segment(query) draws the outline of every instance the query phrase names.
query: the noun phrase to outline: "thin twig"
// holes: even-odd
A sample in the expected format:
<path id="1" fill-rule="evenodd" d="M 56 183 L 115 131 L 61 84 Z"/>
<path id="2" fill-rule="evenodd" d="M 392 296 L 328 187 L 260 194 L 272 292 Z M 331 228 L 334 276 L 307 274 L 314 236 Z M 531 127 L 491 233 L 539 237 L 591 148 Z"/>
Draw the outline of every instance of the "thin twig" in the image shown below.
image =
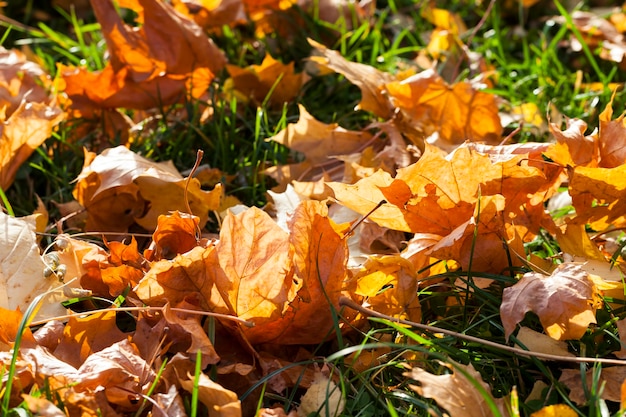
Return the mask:
<path id="1" fill-rule="evenodd" d="M 42 320 L 32 322 L 29 326 L 35 326 L 43 324 L 53 320 L 61 320 L 105 312 L 120 312 L 143 311 L 163 311 L 165 307 L 151 306 L 146 307 L 128 307 L 108 308 L 93 310 L 81 313 L 73 313 L 54 317 Z M 229 315 L 205 311 L 192 310 L 179 308 L 174 308 L 170 307 L 170 311 L 214 317 L 221 319 L 236 321 L 248 327 L 254 327 L 254 323 L 238 317 Z"/>

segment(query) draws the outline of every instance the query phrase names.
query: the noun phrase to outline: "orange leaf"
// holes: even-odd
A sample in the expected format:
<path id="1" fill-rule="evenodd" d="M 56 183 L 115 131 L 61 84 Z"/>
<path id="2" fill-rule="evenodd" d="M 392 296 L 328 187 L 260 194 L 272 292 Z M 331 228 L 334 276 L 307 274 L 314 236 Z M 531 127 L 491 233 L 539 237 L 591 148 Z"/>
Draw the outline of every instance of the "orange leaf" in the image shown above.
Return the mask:
<path id="1" fill-rule="evenodd" d="M 389 74 L 378 70 L 371 66 L 348 61 L 336 51 L 330 50 L 321 44 L 309 39 L 309 43 L 313 46 L 315 55 L 309 59 L 323 68 L 330 69 L 345 76 L 350 82 L 360 88 L 362 97 L 357 109 L 371 112 L 377 116 L 385 118 L 390 118 L 393 114 L 394 109 L 385 94 L 383 93 L 385 84 L 392 81 L 393 77 Z"/>
<path id="2" fill-rule="evenodd" d="M 36 148 L 40 146 L 51 134 L 53 129 L 64 117 L 61 110 L 50 96 L 48 90 L 51 86 L 50 77 L 36 64 L 27 60 L 24 54 L 16 50 L 6 50 L 0 46 L 0 110 L 0 120 L 2 124 L 0 128 L 0 187 L 5 190 L 12 184 L 18 169 L 28 158 Z"/>
<path id="3" fill-rule="evenodd" d="M 255 322 L 255 327 L 244 330 L 251 343 L 270 340 L 278 335 L 271 328 L 278 325 L 288 306 L 295 296 L 295 289 L 288 236 L 266 213 L 257 208 L 253 207 L 237 215 L 229 214 L 224 221 L 220 233 L 220 240 L 216 250 L 220 268 L 217 271 L 215 279 L 216 287 L 232 313 L 241 318 Z"/>
<path id="4" fill-rule="evenodd" d="M 217 261 L 215 257 L 215 247 L 212 245 L 205 248 L 198 246 L 182 255 L 178 255 L 172 260 L 163 260 L 153 263 L 151 268 L 141 280 L 135 288 L 135 292 L 142 301 L 149 305 L 163 305 L 167 302 L 175 305 L 189 297 L 195 296 L 199 297 L 202 308 L 210 309 L 216 304 L 212 300 L 215 295 L 213 290 L 214 282 L 214 271 Z"/>
<path id="5" fill-rule="evenodd" d="M 387 83 L 385 87 L 390 96 L 392 103 L 403 111 L 429 135 L 436 132 L 439 138 L 438 145 L 449 150 L 465 141 L 481 141 L 496 144 L 501 141 L 502 128 L 495 96 L 478 90 L 468 82 L 460 82 L 449 86 L 441 77 L 431 70 L 427 70 L 400 82 L 396 81 Z"/>
<path id="6" fill-rule="evenodd" d="M 267 52 L 261 65 L 252 65 L 246 68 L 241 68 L 234 65 L 227 65 L 227 69 L 231 77 L 235 89 L 247 99 L 251 99 L 255 105 L 259 105 L 267 99 L 270 92 L 269 102 L 277 107 L 282 106 L 285 102 L 290 102 L 298 95 L 303 82 L 302 73 L 296 74 L 294 68 L 294 63 L 284 64 L 276 60 Z"/>
<path id="7" fill-rule="evenodd" d="M 194 178 L 187 180 L 178 172 L 171 162 L 155 163 L 134 153 L 123 146 L 107 149 L 91 161 L 87 159 L 74 190 L 74 196 L 88 211 L 87 230 L 112 231 L 124 231 L 135 222 L 149 231 L 156 228 L 158 216 L 175 210 L 186 211 L 185 187 L 190 208 L 200 219 L 199 225 L 201 229 L 208 219 L 208 212 L 219 208 L 222 192 L 219 184 L 211 191 L 202 190 L 199 181 Z M 147 202 L 150 207 L 146 210 Z"/>
<path id="8" fill-rule="evenodd" d="M 153 241 L 156 247 L 154 256 L 156 259 L 169 258 L 173 255 L 187 252 L 198 245 L 196 234 L 199 227 L 199 219 L 200 218 L 176 211 L 170 215 L 159 215 L 157 227 L 153 235 Z"/>
<path id="9" fill-rule="evenodd" d="M 558 266 L 550 276 L 546 276 L 533 272 L 525 274 L 516 284 L 504 290 L 500 313 L 505 331 L 505 335 L 507 339 L 515 329 L 516 324 L 522 320 L 527 312 L 531 311 L 537 314 L 547 334 L 557 340 L 578 339 L 584 335 L 590 323 L 596 323 L 595 312 L 601 302 L 597 288 L 586 272 L 577 264 L 566 263 Z"/>
<path id="10" fill-rule="evenodd" d="M 577 224 L 589 223 L 592 228 L 597 231 L 602 231 L 609 227 L 619 228 L 626 226 L 626 200 L 623 193 L 626 189 L 626 165 L 622 165 L 615 168 L 591 168 L 579 166 L 570 171 L 569 192 L 572 198 L 572 203 L 576 210 L 576 216 L 573 221 Z"/>
<path id="11" fill-rule="evenodd" d="M 71 316 L 65 328 L 62 340 L 54 352 L 55 356 L 73 366 L 79 368 L 90 355 L 126 338 L 125 334 L 119 330 L 116 324 L 116 313 L 113 311 L 99 313 L 93 314 L 86 317 L 79 317 Z"/>
<path id="12" fill-rule="evenodd" d="M 206 91 L 209 84 L 225 64 L 225 58 L 212 42 L 194 22 L 178 14 L 168 3 L 156 0 L 125 0 L 119 5 L 136 11 L 140 26 L 132 28 L 124 23 L 111 0 L 96 0 L 91 2 L 95 14 L 101 26 L 110 53 L 110 61 L 102 71 L 96 73 L 61 66 L 59 70 L 66 83 L 65 93 L 79 105 L 106 108 L 121 107 L 139 109 L 146 109 L 175 103 L 183 99 L 189 89 L 191 97 L 198 97 Z"/>

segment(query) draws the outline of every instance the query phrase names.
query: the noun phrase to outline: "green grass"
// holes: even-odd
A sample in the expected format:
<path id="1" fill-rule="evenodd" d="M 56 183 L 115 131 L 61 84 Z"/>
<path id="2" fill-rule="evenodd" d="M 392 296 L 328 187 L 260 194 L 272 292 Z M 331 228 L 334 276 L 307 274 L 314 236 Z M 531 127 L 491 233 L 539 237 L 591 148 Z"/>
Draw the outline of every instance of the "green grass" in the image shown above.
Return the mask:
<path id="1" fill-rule="evenodd" d="M 593 366 L 593 383 L 584 406 L 570 404 L 566 389 L 558 380 L 563 364 L 523 357 L 475 342 L 408 331 L 386 321 L 373 320 L 369 331 L 339 335 L 332 341 L 315 347 L 316 358 L 299 365 L 328 362 L 340 377 L 340 387 L 347 400 L 345 416 L 440 415 L 444 412 L 432 400 L 419 397 L 408 385 L 403 364 L 407 355 L 418 357 L 419 364 L 433 373 L 449 372 L 434 359 L 474 365 L 491 387 L 496 398 L 508 395 L 515 387 L 521 415 L 526 416 L 547 404 L 568 403 L 583 416 L 601 416 L 606 405 L 599 397 L 601 366 Z M 541 20 L 541 10 L 502 10 L 500 2 L 496 2 L 468 46 L 493 67 L 495 84 L 488 90 L 500 97 L 503 111 L 524 103 L 535 103 L 543 115 L 551 112 L 584 119 L 592 130 L 613 92 L 608 88 L 594 92 L 576 82 L 626 82 L 626 75 L 613 63 L 602 61 L 594 50 L 586 48 L 579 54 L 573 54 L 561 45 L 571 37 L 581 37 L 571 26 L 555 24 L 551 19 Z M 278 144 L 264 141 L 298 118 L 296 102 L 277 108 L 250 105 L 222 95 L 226 72 L 221 73 L 210 89 L 214 115 L 210 124 L 199 121 L 203 103 L 193 102 L 154 111 L 148 135 L 133 143 L 131 149 L 157 161 L 172 160 L 181 172 L 192 167 L 197 148 L 205 151 L 204 161 L 233 179 L 225 182 L 226 193 L 240 199 L 244 204 L 262 206 L 266 201 L 266 191 L 275 184 L 260 173 L 266 167 L 295 160 L 297 156 Z M 306 36 L 321 41 L 350 60 L 368 64 L 393 74 L 403 69 L 426 44 L 421 34 L 433 29 L 410 0 L 380 2 L 375 18 L 350 28 L 345 21 L 332 25 L 307 14 L 291 42 L 273 34 L 262 40 L 254 40 L 251 25 L 225 30 L 214 39 L 232 63 L 241 66 L 260 63 L 265 50 L 285 62 L 295 60 L 300 71 L 310 51 Z M 431 325 L 506 345 L 498 310 L 503 288 L 514 280 L 509 276 L 489 275 L 496 283 L 485 290 L 473 285 L 473 279 L 481 276 L 479 272 L 452 272 L 427 279 L 419 290 L 425 321 Z M 70 142 L 76 127 L 64 122 L 51 138 L 21 168 L 13 186 L 0 192 L 5 207 L 19 216 L 32 213 L 39 195 L 50 211 L 52 220 L 61 217 L 52 202 L 72 201 L 72 183 L 82 168 L 83 148 L 96 146 L 91 134 Z M 33 28 L 30 32 L 13 28 L 4 41 L 6 46 L 28 46 L 53 76 L 58 62 L 83 65 L 95 71 L 105 65 L 105 46 L 97 24 L 90 18 L 83 22 L 72 13 L 58 13 L 53 21 L 37 22 L 32 17 L 33 1 L 24 10 L 7 10 Z M 369 113 L 352 111 L 360 99 L 360 91 L 340 75 L 329 75 L 312 79 L 296 98 L 317 118 L 327 123 L 336 122 L 349 129 L 365 128 L 373 119 Z M 590 357 L 604 357 L 621 347 L 614 321 L 626 315 L 623 304 L 598 311 L 599 324 L 578 341 L 570 342 L 571 350 Z M 391 349 L 380 358 L 380 364 L 363 372 L 356 372 L 345 362 L 349 354 L 382 347 Z M 298 402 L 302 389 L 289 389 L 280 396 L 264 390 L 271 373 L 247 392 L 261 387 L 267 396 L 259 400 L 259 407 L 278 402 L 288 410 Z M 471 28 L 478 24 L 489 2 L 477 8 L 473 2 L 451 1 L 448 8 L 459 13 Z M 558 245 L 547 234 L 526 245 L 527 250 L 543 257 L 558 255 Z M 507 130 L 522 129 L 513 139 L 520 142 L 549 140 L 549 133 L 513 123 Z M 536 380 L 543 380 L 548 386 L 539 399 L 526 402 Z M 551 10 L 570 23 L 572 14 L 556 2 Z M 624 91 L 618 91 L 614 103 L 615 115 L 624 110 Z M 197 389 L 188 402 L 190 416 L 199 412 Z M 541 331 L 539 320 L 530 313 L 523 324 Z M 471 74 L 465 64 L 459 65 L 457 80 Z M 11 412 L 6 394 L 2 402 L 3 415 Z M 472 293 L 454 285 L 457 279 L 464 281 Z M 459 302 L 454 307 L 445 303 L 450 296 Z M 15 371 L 13 365 L 5 370 L 10 378 Z M 621 415 L 613 404 L 612 415 Z M 338 311 L 336 325 L 342 322 Z M 195 385 L 200 371 L 196 368 Z"/>

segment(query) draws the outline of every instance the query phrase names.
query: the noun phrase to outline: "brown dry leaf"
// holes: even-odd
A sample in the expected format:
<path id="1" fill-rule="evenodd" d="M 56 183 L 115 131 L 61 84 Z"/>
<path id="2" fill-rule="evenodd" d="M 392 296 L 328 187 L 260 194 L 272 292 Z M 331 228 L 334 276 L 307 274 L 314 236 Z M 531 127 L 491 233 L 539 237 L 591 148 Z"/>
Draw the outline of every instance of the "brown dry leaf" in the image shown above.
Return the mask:
<path id="1" fill-rule="evenodd" d="M 86 209 L 89 215 L 86 229 L 101 231 L 126 231 L 129 226 L 135 222 L 147 230 L 155 230 L 158 216 L 175 210 L 186 211 L 185 192 L 186 186 L 190 209 L 200 218 L 199 227 L 203 228 L 208 218 L 208 211 L 219 209 L 222 192 L 219 184 L 211 191 L 203 191 L 197 179 L 184 179 L 171 162 L 155 163 L 136 154 L 121 145 L 104 151 L 93 159 L 86 158 L 85 165 L 77 180 L 74 196 Z"/>
<path id="2" fill-rule="evenodd" d="M 0 161 L 0 187 L 4 190 L 8 189 L 12 183 L 19 168 L 28 158 L 36 148 L 40 146 L 51 134 L 55 126 L 63 120 L 64 114 L 51 97 L 48 90 L 52 87 L 50 77 L 36 64 L 27 60 L 24 54 L 16 50 L 7 50 L 0 46 L 0 110 Z"/>
<path id="3" fill-rule="evenodd" d="M 143 313 L 138 320 L 136 330 L 132 337 L 133 344 L 137 346 L 141 357 L 146 358 L 156 357 L 167 352 L 180 355 L 186 354 L 193 361 L 198 351 L 202 354 L 202 364 L 203 370 L 207 365 L 219 363 L 220 358 L 200 322 L 201 316 L 176 312 L 171 309 L 168 304 L 161 310 L 162 314 L 151 317 Z M 156 340 L 163 341 L 162 345 L 155 343 Z"/>
<path id="4" fill-rule="evenodd" d="M 626 379 L 626 366 L 614 366 L 610 367 L 603 367 L 599 377 L 598 384 L 604 388 L 601 392 L 600 397 L 605 400 L 615 402 L 621 402 L 621 388 L 622 384 Z M 586 398 L 585 391 L 589 392 L 592 383 L 594 379 L 593 374 L 600 371 L 593 369 L 587 370 L 585 379 L 587 387 L 583 389 L 582 377 L 580 369 L 563 369 L 559 381 L 570 389 L 569 398 L 577 404 L 581 405 L 586 402 Z"/>
<path id="5" fill-rule="evenodd" d="M 503 398 L 493 399 L 489 385 L 485 383 L 480 374 L 470 365 L 462 365 L 451 361 L 451 364 L 441 364 L 453 370 L 452 374 L 434 375 L 420 368 L 414 367 L 411 372 L 406 372 L 404 376 L 420 382 L 420 386 L 410 384 L 411 388 L 424 397 L 433 399 L 452 416 L 479 417 L 489 417 L 494 415 L 481 392 L 473 385 L 479 383 L 499 409 L 501 416 L 508 417 L 510 414 Z"/>
<path id="6" fill-rule="evenodd" d="M 237 95 L 242 96 L 245 101 L 250 100 L 256 105 L 262 105 L 266 100 L 275 107 L 282 107 L 284 103 L 292 101 L 299 93 L 303 83 L 303 73 L 295 74 L 294 63 L 284 64 L 276 60 L 267 52 L 261 65 L 252 65 L 246 68 L 241 68 L 234 65 L 227 65 L 226 67 L 229 73 Z"/>
<path id="7" fill-rule="evenodd" d="M 494 144 L 501 142 L 502 128 L 495 95 L 478 91 L 470 82 L 460 82 L 449 86 L 443 79 L 432 70 L 427 70 L 401 81 L 388 82 L 385 87 L 394 106 L 400 109 L 415 124 L 425 131 L 425 135 L 437 134 L 439 139 L 435 143 L 444 149 L 450 150 L 465 141 L 479 141 Z"/>
<path id="8" fill-rule="evenodd" d="M 255 36 L 262 39 L 267 34 L 277 33 L 281 36 L 286 37 L 290 36 L 296 29 L 299 16 L 295 13 L 288 13 L 292 6 L 296 4 L 298 0 L 242 0 L 245 6 L 246 12 L 250 20 L 254 22 L 255 26 Z"/>
<path id="9" fill-rule="evenodd" d="M 156 375 L 150 365 L 140 356 L 136 348 L 127 339 L 123 339 L 92 354 L 87 358 L 77 371 L 78 379 L 74 381 L 73 390 L 80 392 L 82 391 L 93 392 L 104 389 L 108 402 L 131 410 L 139 407 L 141 396 L 151 385 Z"/>
<path id="10" fill-rule="evenodd" d="M 195 98 L 204 94 L 215 75 L 225 66 L 225 57 L 195 23 L 179 14 L 168 3 L 155 0 L 124 0 L 118 5 L 136 11 L 138 26 L 133 28 L 124 23 L 111 0 L 98 0 L 91 2 L 95 14 L 102 28 L 111 60 L 101 72 L 90 72 L 84 69 L 60 66 L 59 70 L 66 84 L 65 91 L 76 108 L 118 108 L 147 109 L 175 103 L 185 98 L 187 94 Z"/>
<path id="11" fill-rule="evenodd" d="M 558 340 L 578 339 L 582 337 L 591 323 L 596 323 L 595 312 L 602 302 L 597 288 L 580 264 L 565 263 L 558 266 L 549 277 L 538 273 L 527 273 L 514 285 L 504 290 L 500 312 L 506 339 L 515 330 L 515 326 L 522 320 L 527 312 L 531 311 L 537 314 L 546 333 L 551 337 Z"/>

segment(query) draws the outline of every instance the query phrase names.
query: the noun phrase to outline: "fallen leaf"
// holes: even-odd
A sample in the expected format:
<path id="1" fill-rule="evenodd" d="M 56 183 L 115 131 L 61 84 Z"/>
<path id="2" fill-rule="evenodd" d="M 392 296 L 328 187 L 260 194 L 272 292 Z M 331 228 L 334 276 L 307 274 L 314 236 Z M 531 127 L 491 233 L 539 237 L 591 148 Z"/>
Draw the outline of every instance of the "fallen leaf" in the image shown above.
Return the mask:
<path id="1" fill-rule="evenodd" d="M 198 246 L 198 238 L 196 235 L 199 229 L 199 217 L 176 211 L 169 215 L 159 215 L 157 222 L 157 226 L 152 237 L 155 248 L 153 253 L 149 258 L 159 260 L 165 258 L 169 260 L 172 256 L 188 252 L 196 246 Z"/>
<path id="2" fill-rule="evenodd" d="M 63 337 L 54 352 L 55 356 L 78 369 L 92 353 L 98 352 L 106 348 L 119 341 L 126 339 L 126 334 L 119 330 L 116 323 L 116 311 L 106 311 L 108 312 L 97 313 L 84 317 L 79 317 L 71 316 L 64 330 Z"/>
<path id="3" fill-rule="evenodd" d="M 341 414 L 345 406 L 345 401 L 341 389 L 331 380 L 319 372 L 316 376 L 314 383 L 310 386 L 300 400 L 300 405 L 298 409 L 298 415 L 307 416 L 312 413 L 318 413 L 318 415 L 325 415 L 329 417 L 335 417 Z"/>
<path id="4" fill-rule="evenodd" d="M 179 14 L 167 3 L 155 0 L 124 0 L 119 6 L 136 11 L 139 26 L 134 28 L 125 24 L 111 0 L 101 1 L 92 1 L 92 8 L 101 26 L 111 60 L 101 72 L 90 72 L 84 69 L 60 66 L 59 71 L 66 84 L 65 92 L 77 108 L 118 108 L 147 109 L 172 104 L 180 101 L 188 95 L 197 98 L 204 94 L 212 80 L 225 64 L 225 58 L 213 43 L 195 23 Z"/>
<path id="5" fill-rule="evenodd" d="M 295 74 L 294 63 L 284 64 L 276 60 L 268 52 L 260 65 L 253 65 L 246 68 L 241 68 L 234 65 L 228 65 L 226 66 L 237 94 L 242 95 L 245 101 L 250 100 L 256 105 L 260 105 L 266 101 L 275 107 L 281 107 L 285 103 L 290 102 L 298 95 L 303 83 L 303 78 L 302 73 Z"/>
<path id="6" fill-rule="evenodd" d="M 62 285 L 61 281 L 52 274 L 48 277 L 44 276 L 44 270 L 47 266 L 40 254 L 36 233 L 36 217 L 16 218 L 0 212 L 0 307 L 10 310 L 19 309 L 25 312 L 36 297 Z M 60 303 L 68 298 L 60 288 L 42 299 L 40 309 L 36 312 L 35 319 L 43 319 L 66 314 L 66 310 Z M 75 282 L 74 287 L 79 283 Z"/>
<path id="7" fill-rule="evenodd" d="M 449 151 L 465 141 L 481 141 L 490 144 L 496 144 L 501 142 L 502 128 L 495 96 L 478 90 L 470 82 L 459 82 L 449 86 L 434 70 L 427 70 L 401 81 L 395 81 L 384 84 L 393 105 L 403 111 L 411 120 L 410 124 L 415 124 L 423 130 L 427 136 L 436 133 L 438 137 L 437 142 L 429 142 Z"/>
<path id="8" fill-rule="evenodd" d="M 386 83 L 393 81 L 393 77 L 389 74 L 378 70 L 371 66 L 363 64 L 348 61 L 336 51 L 331 50 L 319 43 L 309 39 L 309 43 L 313 46 L 314 50 L 310 60 L 323 68 L 327 68 L 343 75 L 353 84 L 360 88 L 362 95 L 361 100 L 356 109 L 370 112 L 377 116 L 387 119 L 391 118 L 393 115 L 394 108 L 383 92 Z"/>
<path id="9" fill-rule="evenodd" d="M 51 134 L 54 128 L 65 116 L 50 93 L 52 83 L 49 75 L 38 65 L 28 60 L 24 54 L 17 50 L 10 50 L 0 47 L 0 113 L 0 179 L 0 188 L 7 190 L 12 183 L 19 168 L 28 158 Z"/>
<path id="10" fill-rule="evenodd" d="M 582 337 L 591 323 L 596 323 L 595 314 L 596 309 L 602 304 L 596 286 L 579 264 L 565 263 L 558 266 L 549 277 L 535 272 L 526 273 L 516 284 L 504 290 L 500 314 L 507 339 L 514 330 L 516 325 L 522 320 L 527 312 L 531 311 L 537 315 L 547 334 L 554 339 L 559 340 L 578 339 Z"/>
<path id="11" fill-rule="evenodd" d="M 157 225 L 158 216 L 176 210 L 187 211 L 186 195 L 191 211 L 199 217 L 199 227 L 203 228 L 208 218 L 208 211 L 219 209 L 222 192 L 219 184 L 211 191 L 203 191 L 197 178 L 184 179 L 171 162 L 155 163 L 134 153 L 121 145 L 104 151 L 92 160 L 86 159 L 82 172 L 78 177 L 74 193 L 75 198 L 85 207 L 89 215 L 86 230 L 111 231 L 124 231 L 135 222 L 147 230 L 154 230 Z"/>
<path id="12" fill-rule="evenodd" d="M 453 370 L 452 374 L 434 375 L 421 368 L 414 367 L 411 372 L 404 373 L 405 377 L 418 381 L 421 385 L 408 385 L 421 396 L 433 399 L 452 416 L 482 417 L 495 416 L 494 412 L 486 401 L 485 396 L 489 396 L 491 401 L 496 405 L 501 416 L 506 417 L 510 415 L 503 398 L 496 399 L 492 396 L 490 387 L 484 381 L 479 373 L 470 365 L 462 365 L 451 361 L 451 364 L 441 364 Z M 480 385 L 481 391 L 476 387 Z"/>
<path id="13" fill-rule="evenodd" d="M 515 338 L 527 349 L 532 352 L 563 356 L 564 357 L 575 357 L 575 355 L 568 351 L 566 342 L 556 340 L 542 333 L 537 332 L 527 327 L 522 326 Z"/>
<path id="14" fill-rule="evenodd" d="M 352 280 L 356 282 L 356 288 L 354 292 L 358 295 L 367 297 L 367 303 L 370 308 L 380 313 L 386 314 L 399 319 L 404 319 L 416 322 L 421 322 L 421 306 L 417 295 L 418 289 L 418 283 L 417 274 L 411 262 L 397 255 L 390 256 L 370 256 L 360 270 L 354 274 Z"/>
<path id="15" fill-rule="evenodd" d="M 198 378 L 197 389 L 195 386 L 194 375 L 179 375 L 179 382 L 183 389 L 191 393 L 197 390 L 198 394 L 198 399 L 207 407 L 209 417 L 241 417 L 242 413 L 241 408 L 241 404 L 235 393 L 226 389 L 217 383 L 213 381 L 205 374 L 201 373 Z"/>
<path id="16" fill-rule="evenodd" d="M 574 417 L 579 416 L 577 412 L 569 406 L 564 404 L 556 404 L 554 405 L 549 405 L 544 407 L 540 410 L 531 414 L 530 417 Z"/>
<path id="17" fill-rule="evenodd" d="M 602 367 L 601 372 L 597 369 L 589 369 L 585 374 L 586 388 L 583 388 L 581 369 L 563 369 L 559 381 L 569 388 L 569 398 L 575 403 L 579 405 L 586 403 L 587 399 L 587 394 L 591 389 L 591 385 L 594 380 L 594 372 L 600 372 L 598 384 L 604 388 L 599 395 L 604 400 L 615 402 L 621 402 L 621 385 L 626 379 L 626 366 L 613 366 L 609 367 Z"/>
<path id="18" fill-rule="evenodd" d="M 174 306 L 189 297 L 198 297 L 202 309 L 216 309 L 215 297 L 219 297 L 214 287 L 214 269 L 218 266 L 215 251 L 215 246 L 211 244 L 205 248 L 198 245 L 188 252 L 178 255 L 173 260 L 162 260 L 153 263 L 150 269 L 134 288 L 136 294 L 143 302 L 149 305 L 164 305 L 168 302 Z"/>

